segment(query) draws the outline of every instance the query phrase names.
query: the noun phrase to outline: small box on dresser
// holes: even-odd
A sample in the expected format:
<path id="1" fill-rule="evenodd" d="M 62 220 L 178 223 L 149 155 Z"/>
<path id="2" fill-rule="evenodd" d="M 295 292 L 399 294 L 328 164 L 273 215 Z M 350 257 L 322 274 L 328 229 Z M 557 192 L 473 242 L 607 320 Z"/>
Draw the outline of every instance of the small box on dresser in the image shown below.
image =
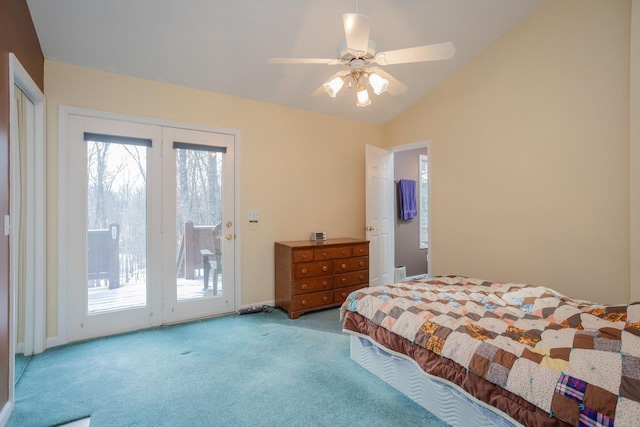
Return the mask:
<path id="1" fill-rule="evenodd" d="M 352 291 L 368 286 L 369 276 L 369 241 L 350 238 L 340 238 L 316 242 L 306 241 L 275 242 L 275 305 L 288 312 L 291 319 L 296 319 L 303 313 L 341 305 Z"/>

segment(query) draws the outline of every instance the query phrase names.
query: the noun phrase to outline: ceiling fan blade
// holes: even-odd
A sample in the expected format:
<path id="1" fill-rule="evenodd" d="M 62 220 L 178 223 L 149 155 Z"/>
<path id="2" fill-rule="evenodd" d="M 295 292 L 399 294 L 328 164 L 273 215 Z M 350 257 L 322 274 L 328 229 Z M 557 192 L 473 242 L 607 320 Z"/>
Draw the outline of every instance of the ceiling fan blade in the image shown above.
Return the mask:
<path id="1" fill-rule="evenodd" d="M 326 94 L 324 87 L 324 83 L 318 87 L 314 92 L 312 92 L 310 96 L 315 97 L 321 96 Z M 326 82 L 333 80 L 335 77 L 347 75 L 348 73 L 349 72 L 341 71 L 336 73 L 326 80 Z"/>
<path id="2" fill-rule="evenodd" d="M 419 62 L 450 59 L 454 56 L 456 49 L 452 43 L 449 42 L 445 43 L 435 44 L 416 47 L 377 53 L 374 58 L 374 62 L 380 65 L 389 65 L 406 63 Z"/>
<path id="3" fill-rule="evenodd" d="M 342 63 L 342 61 L 338 59 L 311 58 L 270 58 L 266 63 L 273 64 L 317 64 L 334 65 L 338 65 Z"/>
<path id="4" fill-rule="evenodd" d="M 368 51 L 370 24 L 369 17 L 356 13 L 350 13 L 348 14 L 343 14 L 343 21 L 347 47 L 348 50 L 355 54 L 364 54 Z"/>
<path id="5" fill-rule="evenodd" d="M 369 67 L 368 70 L 375 73 L 389 81 L 389 85 L 386 92 L 393 96 L 399 95 L 403 93 L 407 90 L 407 86 L 405 85 L 385 71 L 378 67 Z"/>

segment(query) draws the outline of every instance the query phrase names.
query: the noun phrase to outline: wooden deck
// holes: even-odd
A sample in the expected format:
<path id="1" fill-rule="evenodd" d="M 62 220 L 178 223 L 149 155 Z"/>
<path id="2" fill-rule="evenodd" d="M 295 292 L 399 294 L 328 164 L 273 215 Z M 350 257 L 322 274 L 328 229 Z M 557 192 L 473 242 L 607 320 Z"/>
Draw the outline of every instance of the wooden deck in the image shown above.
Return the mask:
<path id="1" fill-rule="evenodd" d="M 96 314 L 106 312 L 144 307 L 146 304 L 146 286 L 145 282 L 132 282 L 121 285 L 118 289 L 109 289 L 108 286 L 88 287 L 88 310 L 89 314 Z M 177 278 L 177 296 L 178 301 L 182 301 L 213 297 L 213 293 L 211 279 L 207 291 L 203 290 L 203 278 L 190 280 L 182 278 Z M 218 293 L 221 293 L 222 287 L 221 277 L 217 285 Z"/>

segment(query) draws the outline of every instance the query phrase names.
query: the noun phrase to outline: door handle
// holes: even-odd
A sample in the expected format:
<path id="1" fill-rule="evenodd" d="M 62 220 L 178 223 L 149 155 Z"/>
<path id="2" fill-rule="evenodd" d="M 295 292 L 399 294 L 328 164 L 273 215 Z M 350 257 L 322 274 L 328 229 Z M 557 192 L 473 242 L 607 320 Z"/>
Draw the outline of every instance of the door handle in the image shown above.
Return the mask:
<path id="1" fill-rule="evenodd" d="M 376 231 L 375 227 L 370 226 L 366 226 L 362 229 L 365 231 Z"/>
<path id="2" fill-rule="evenodd" d="M 228 240 L 228 241 L 233 239 L 233 235 L 231 234 L 227 234 L 223 237 L 227 240 Z"/>

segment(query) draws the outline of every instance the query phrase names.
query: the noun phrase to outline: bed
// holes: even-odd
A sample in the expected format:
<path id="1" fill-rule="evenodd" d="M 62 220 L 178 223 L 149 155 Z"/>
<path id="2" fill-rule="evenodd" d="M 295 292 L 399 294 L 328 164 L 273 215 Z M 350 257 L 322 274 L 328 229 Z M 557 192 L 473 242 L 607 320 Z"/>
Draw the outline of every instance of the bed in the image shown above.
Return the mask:
<path id="1" fill-rule="evenodd" d="M 573 299 L 541 286 L 492 282 L 457 276 L 449 276 L 362 289 L 351 293 L 341 308 L 343 331 L 351 335 L 351 355 L 352 359 L 403 392 L 446 422 L 456 425 L 595 426 L 640 426 L 640 302 L 620 305 L 598 305 L 585 301 Z"/>

